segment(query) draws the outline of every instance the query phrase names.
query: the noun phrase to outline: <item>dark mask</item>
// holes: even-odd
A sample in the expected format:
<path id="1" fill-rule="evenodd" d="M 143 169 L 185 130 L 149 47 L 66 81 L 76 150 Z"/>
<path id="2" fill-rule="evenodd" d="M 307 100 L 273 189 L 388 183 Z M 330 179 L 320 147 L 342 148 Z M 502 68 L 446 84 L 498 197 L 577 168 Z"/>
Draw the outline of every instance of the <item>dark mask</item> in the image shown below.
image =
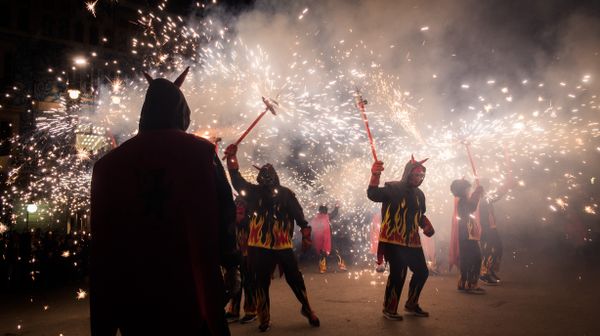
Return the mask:
<path id="1" fill-rule="evenodd" d="M 280 182 L 277 174 L 275 170 L 271 164 L 266 164 L 261 167 L 258 174 L 257 179 L 258 184 L 262 186 L 273 187 L 279 186 Z"/>

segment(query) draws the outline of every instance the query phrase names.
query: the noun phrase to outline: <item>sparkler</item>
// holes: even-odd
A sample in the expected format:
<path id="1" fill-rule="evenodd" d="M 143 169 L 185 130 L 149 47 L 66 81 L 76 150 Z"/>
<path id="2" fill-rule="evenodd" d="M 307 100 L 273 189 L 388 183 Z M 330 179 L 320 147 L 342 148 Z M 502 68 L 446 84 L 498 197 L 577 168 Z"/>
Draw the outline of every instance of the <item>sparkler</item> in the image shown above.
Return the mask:
<path id="1" fill-rule="evenodd" d="M 95 1 L 90 1 L 85 3 L 87 11 L 88 10 L 95 18 L 96 16 L 96 6 L 99 0 L 93 0 Z"/>
<path id="2" fill-rule="evenodd" d="M 275 101 L 264 97 L 261 97 L 264 104 L 265 104 L 265 108 L 245 131 L 236 141 L 234 144 L 237 146 L 238 145 L 242 142 L 249 133 L 256 125 L 262 118 L 267 112 L 271 112 L 274 115 L 276 115 L 275 109 L 275 105 L 276 106 L 280 105 Z M 223 160 L 225 160 L 225 157 L 223 157 Z"/>
<path id="3" fill-rule="evenodd" d="M 411 152 L 426 152 L 435 159 L 428 166 L 428 177 L 423 187 L 428 197 L 428 212 L 443 221 L 453 208 L 447 192 L 449 182 L 469 171 L 502 180 L 502 165 L 495 164 L 502 155 L 493 149 L 500 143 L 506 144 L 504 160 L 512 162 L 517 185 L 537 188 L 548 197 L 540 207 L 540 216 L 551 207 L 566 212 L 574 201 L 564 202 L 565 210 L 556 204 L 556 199 L 582 192 L 582 186 L 597 184 L 591 166 L 600 150 L 600 125 L 597 121 L 598 96 L 586 86 L 595 74 L 587 75 L 575 85 L 554 83 L 532 83 L 511 87 L 500 79 L 484 77 L 482 86 L 473 78 L 463 79 L 470 86 L 460 92 L 472 96 L 465 110 L 454 110 L 452 120 L 431 119 L 431 110 L 419 102 L 438 99 L 431 93 L 422 94 L 416 88 L 403 83 L 398 75 L 378 62 L 378 53 L 365 42 L 354 39 L 351 33 L 341 36 L 333 46 L 323 45 L 315 51 L 309 50 L 314 34 L 300 34 L 280 43 L 275 59 L 263 45 L 247 40 L 213 16 L 196 21 L 170 16 L 163 7 L 156 10 L 142 9 L 137 23 L 144 33 L 132 40 L 131 47 L 144 61 L 144 70 L 166 78 L 186 64 L 193 64 L 194 82 L 186 83 L 184 90 L 192 111 L 190 131 L 233 139 L 242 132 L 241 143 L 266 112 L 255 97 L 269 97 L 280 88 L 287 107 L 276 110 L 278 117 L 256 137 L 252 152 L 239 157 L 254 162 L 267 161 L 276 163 L 283 184 L 302 192 L 297 195 L 308 212 L 316 201 L 338 199 L 345 210 L 340 219 L 348 224 L 336 230 L 352 238 L 356 254 L 365 259 L 369 243 L 362 223 L 369 220 L 374 205 L 365 199 L 363 182 L 368 179 L 369 168 L 360 157 L 361 128 L 355 108 L 359 108 L 369 138 L 373 159 L 377 159 L 371 128 L 378 134 L 377 148 L 389 155 L 386 171 L 392 177 L 401 175 L 404 162 Z M 26 215 L 19 202 L 48 204 L 39 212 L 53 221 L 66 214 L 88 210 L 91 166 L 103 153 L 92 153 L 90 145 L 71 150 L 81 126 L 92 124 L 100 128 L 108 149 L 135 135 L 139 113 L 146 87 L 138 78 L 139 70 L 122 69 L 117 58 L 107 62 L 107 69 L 123 71 L 120 76 L 100 88 L 94 113 L 86 114 L 79 106 L 63 104 L 58 110 L 40 113 L 35 131 L 14 139 L 13 167 L 9 174 L 8 187 L 3 195 L 4 214 L 12 214 L 12 224 Z M 369 102 L 371 114 L 366 119 L 365 104 L 359 92 L 353 97 L 347 96 L 345 88 L 353 84 L 349 78 L 361 80 L 362 90 L 375 93 Z M 479 150 L 473 153 L 467 148 L 470 162 L 463 162 L 455 138 L 466 139 Z M 586 198 L 578 210 L 591 217 L 598 214 L 597 200 Z M 53 66 L 51 74 L 64 83 L 67 74 Z M 256 109 L 263 110 L 259 116 L 232 111 Z M 441 81 L 445 72 L 436 69 L 432 80 Z M 311 18 L 304 10 L 304 18 L 295 22 L 307 25 Z M 542 185 L 535 180 L 539 175 L 553 182 Z M 246 123 L 251 125 L 247 130 L 240 130 Z M 399 149 L 397 143 L 407 144 Z"/>
<path id="4" fill-rule="evenodd" d="M 374 142 L 369 125 L 369 123 L 366 115 L 365 106 L 367 104 L 367 100 L 363 99 L 363 98 L 358 88 L 356 88 L 355 95 L 356 105 L 361 113 L 361 116 L 364 123 L 370 144 L 371 150 L 373 158 L 376 163 L 378 160 L 375 148 Z"/>

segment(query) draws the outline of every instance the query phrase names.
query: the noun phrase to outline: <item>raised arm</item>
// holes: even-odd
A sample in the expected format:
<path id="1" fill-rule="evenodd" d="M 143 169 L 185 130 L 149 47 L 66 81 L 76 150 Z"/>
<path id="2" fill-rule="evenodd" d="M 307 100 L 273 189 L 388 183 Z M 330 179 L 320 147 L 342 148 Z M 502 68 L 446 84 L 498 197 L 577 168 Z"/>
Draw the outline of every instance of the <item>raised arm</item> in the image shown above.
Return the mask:
<path id="1" fill-rule="evenodd" d="M 467 209 L 469 213 L 470 213 L 474 212 L 477 208 L 479 201 L 483 195 L 483 188 L 479 185 L 475 190 L 471 195 L 471 196 L 467 201 Z"/>
<path id="2" fill-rule="evenodd" d="M 385 189 L 379 187 L 381 172 L 384 170 L 383 163 L 384 162 L 378 161 L 373 164 L 371 171 L 371 176 L 369 184 L 367 191 L 367 197 L 371 200 L 375 202 L 383 202 L 386 197 Z"/>
<path id="3" fill-rule="evenodd" d="M 242 191 L 249 192 L 254 185 L 249 182 L 243 178 L 239 171 L 239 165 L 236 154 L 237 154 L 237 145 L 231 144 L 225 149 L 225 153 L 227 164 L 227 166 L 231 180 L 232 186 L 238 193 L 242 193 Z"/>

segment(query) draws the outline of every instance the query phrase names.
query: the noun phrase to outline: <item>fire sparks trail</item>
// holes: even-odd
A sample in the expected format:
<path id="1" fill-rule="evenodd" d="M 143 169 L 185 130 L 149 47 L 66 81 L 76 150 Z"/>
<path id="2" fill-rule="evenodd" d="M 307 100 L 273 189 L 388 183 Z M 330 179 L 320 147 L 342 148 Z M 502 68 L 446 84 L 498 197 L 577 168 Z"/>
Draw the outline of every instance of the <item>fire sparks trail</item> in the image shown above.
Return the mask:
<path id="1" fill-rule="evenodd" d="M 308 214 L 313 213 L 318 203 L 340 202 L 342 223 L 333 234 L 347 236 L 354 243 L 356 255 L 365 256 L 369 243 L 367 228 L 376 206 L 365 197 L 370 161 L 364 132 L 353 102 L 353 88 L 359 85 L 369 104 L 368 117 L 381 161 L 387 162 L 383 179 L 398 179 L 411 153 L 431 158 L 423 188 L 428 197 L 428 215 L 442 224 L 451 215 L 449 181 L 469 174 L 468 160 L 461 143 L 466 140 L 470 143 L 482 177 L 489 177 L 496 186 L 508 182 L 515 191 L 506 198 L 511 202 L 522 189 L 537 188 L 545 212 L 563 212 L 572 209 L 586 215 L 598 215 L 598 201 L 589 195 L 596 178 L 593 166 L 600 152 L 600 124 L 597 120 L 598 96 L 588 88 L 596 74 L 584 74 L 578 83 L 522 81 L 520 86 L 511 86 L 499 79 L 481 78 L 456 83 L 457 89 L 470 97 L 464 108 L 448 107 L 449 118 L 432 123 L 426 103 L 434 97 L 415 94 L 408 81 L 382 66 L 377 50 L 365 41 L 352 39 L 353 27 L 335 43 L 316 50 L 308 48 L 310 40 L 319 38 L 319 32 L 309 27 L 278 43 L 278 58 L 274 59 L 267 47 L 249 41 L 211 15 L 194 21 L 168 14 L 162 1 L 156 11 L 140 10 L 136 23 L 142 33 L 131 39 L 131 53 L 143 59 L 143 68 L 154 77 L 171 77 L 189 65 L 192 69 L 182 89 L 192 109 L 192 122 L 189 131 L 206 137 L 223 138 L 224 144 L 232 143 L 263 107 L 260 97 L 276 97 L 280 105 L 277 118 L 265 119 L 240 148 L 242 167 L 270 161 L 278 169 L 283 183 L 296 191 Z M 36 131 L 13 139 L 15 164 L 9 175 L 9 187 L 3 196 L 4 212 L 13 214 L 13 222 L 26 216 L 23 204 L 44 204 L 40 211 L 48 219 L 89 209 L 89 187 L 93 162 L 115 143 L 120 143 L 136 134 L 138 117 L 146 86 L 138 70 L 124 72 L 98 89 L 93 113 L 85 113 L 80 106 L 69 105 L 64 99 L 59 110 L 44 112 L 36 119 Z M 295 12 L 294 19 L 306 23 L 316 11 L 305 8 Z M 414 29 L 422 35 L 428 35 L 438 28 L 421 25 Z M 86 3 L 86 8 L 95 16 L 96 1 Z M 512 175 L 507 170 L 504 154 L 509 153 Z M 406 62 L 413 61 L 414 54 L 401 52 Z M 434 73 L 431 80 L 439 80 L 443 73 Z M 389 50 L 402 49 L 391 44 Z M 198 4 L 203 9 L 212 4 Z"/>

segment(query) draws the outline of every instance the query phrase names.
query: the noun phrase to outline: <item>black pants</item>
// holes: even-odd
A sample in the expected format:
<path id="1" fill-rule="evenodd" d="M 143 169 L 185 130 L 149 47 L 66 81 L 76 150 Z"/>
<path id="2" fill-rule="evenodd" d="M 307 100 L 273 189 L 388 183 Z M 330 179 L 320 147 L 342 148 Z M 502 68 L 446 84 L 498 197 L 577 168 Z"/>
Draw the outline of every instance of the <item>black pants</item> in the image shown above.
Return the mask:
<path id="1" fill-rule="evenodd" d="M 488 274 L 493 274 L 499 271 L 503 250 L 502 242 L 500 238 L 499 234 L 496 228 L 489 228 L 482 231 L 481 244 L 482 258 L 483 260 L 481 270 L 481 275 Z"/>
<path id="2" fill-rule="evenodd" d="M 475 287 L 479 278 L 482 260 L 479 241 L 466 239 L 459 240 L 460 268 L 461 275 L 460 282 L 460 286 Z"/>
<path id="3" fill-rule="evenodd" d="M 244 299 L 244 313 L 247 315 L 256 315 L 256 304 L 255 299 L 253 278 L 251 274 L 247 256 L 242 258 L 240 265 L 240 273 L 243 293 Z M 230 312 L 236 315 L 239 315 L 241 306 L 242 292 L 241 291 L 231 299 L 231 308 Z"/>
<path id="4" fill-rule="evenodd" d="M 257 311 L 260 323 L 263 324 L 270 321 L 270 303 L 269 290 L 272 274 L 275 269 L 276 265 L 280 265 L 287 282 L 300 303 L 303 309 L 311 310 L 308 300 L 306 289 L 303 277 L 298 267 L 297 261 L 292 249 L 276 250 L 254 247 L 248 247 L 248 259 L 255 286 L 255 294 Z"/>
<path id="5" fill-rule="evenodd" d="M 384 308 L 389 312 L 396 312 L 407 273 L 407 267 L 413 274 L 409 286 L 409 292 L 406 306 L 413 306 L 418 304 L 419 297 L 422 290 L 429 275 L 429 273 L 422 248 L 407 247 L 394 244 L 384 243 L 380 243 L 383 248 L 384 256 L 390 266 L 390 272 L 387 283 L 384 300 Z"/>

